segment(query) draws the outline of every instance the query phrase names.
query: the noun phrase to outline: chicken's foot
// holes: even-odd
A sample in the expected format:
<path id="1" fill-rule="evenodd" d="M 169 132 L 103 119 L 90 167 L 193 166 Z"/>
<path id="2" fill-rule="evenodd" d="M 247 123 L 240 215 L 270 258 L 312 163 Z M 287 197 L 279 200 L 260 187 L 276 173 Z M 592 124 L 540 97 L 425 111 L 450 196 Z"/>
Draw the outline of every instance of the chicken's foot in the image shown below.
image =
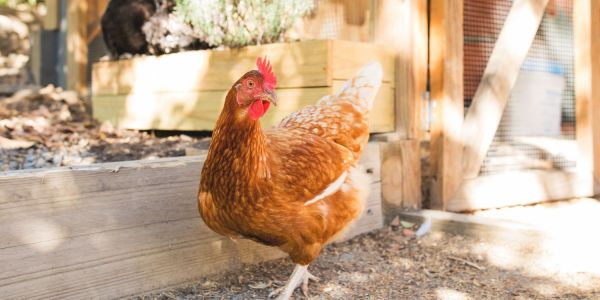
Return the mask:
<path id="1" fill-rule="evenodd" d="M 306 296 L 308 296 L 308 281 L 311 280 L 317 282 L 320 280 L 318 278 L 309 273 L 307 269 L 308 265 L 305 266 L 297 264 L 294 270 L 286 284 L 270 293 L 268 297 L 271 298 L 279 294 L 279 297 L 275 300 L 288 300 L 292 295 L 294 291 L 297 287 L 301 287 L 302 293 Z"/>

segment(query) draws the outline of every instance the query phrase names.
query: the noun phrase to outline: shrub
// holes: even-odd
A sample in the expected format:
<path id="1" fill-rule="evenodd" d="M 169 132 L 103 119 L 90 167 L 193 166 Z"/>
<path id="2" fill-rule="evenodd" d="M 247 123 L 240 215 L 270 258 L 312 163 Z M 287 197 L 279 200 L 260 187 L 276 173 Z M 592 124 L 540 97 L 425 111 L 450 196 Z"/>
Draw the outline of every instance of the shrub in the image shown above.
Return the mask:
<path id="1" fill-rule="evenodd" d="M 248 45 L 271 43 L 281 41 L 286 31 L 291 28 L 298 19 L 312 11 L 315 5 L 314 0 L 296 0 L 292 1 L 286 0 L 176 0 L 175 12 L 191 25 L 197 35 L 211 46 L 241 47 Z"/>

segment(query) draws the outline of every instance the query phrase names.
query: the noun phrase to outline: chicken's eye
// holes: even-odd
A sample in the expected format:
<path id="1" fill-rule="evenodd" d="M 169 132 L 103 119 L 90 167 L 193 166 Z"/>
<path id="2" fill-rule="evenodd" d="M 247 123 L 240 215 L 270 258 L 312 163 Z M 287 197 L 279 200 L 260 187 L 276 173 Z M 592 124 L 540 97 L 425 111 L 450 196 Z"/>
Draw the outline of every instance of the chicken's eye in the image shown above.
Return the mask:
<path id="1" fill-rule="evenodd" d="M 255 85 L 254 81 L 252 80 L 248 80 L 247 83 L 248 88 L 253 88 Z"/>

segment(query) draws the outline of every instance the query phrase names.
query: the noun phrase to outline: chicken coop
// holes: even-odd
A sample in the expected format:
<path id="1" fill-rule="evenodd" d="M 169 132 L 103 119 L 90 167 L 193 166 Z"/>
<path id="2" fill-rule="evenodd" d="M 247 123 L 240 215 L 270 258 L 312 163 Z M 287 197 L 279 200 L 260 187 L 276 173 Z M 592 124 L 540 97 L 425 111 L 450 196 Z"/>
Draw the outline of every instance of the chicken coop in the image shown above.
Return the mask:
<path id="1" fill-rule="evenodd" d="M 252 68 L 256 56 L 269 55 L 280 78 L 280 106 L 265 117 L 266 126 L 336 90 L 364 64 L 378 59 L 385 72 L 371 122 L 371 138 L 361 161 L 366 167 L 371 193 L 366 210 L 350 236 L 380 228 L 401 210 L 422 208 L 460 212 L 598 195 L 600 187 L 600 5 L 596 0 L 316 0 L 316 8 L 291 29 L 292 41 L 230 49 L 197 50 L 157 56 L 148 55 L 118 60 L 99 60 L 107 54 L 100 25 L 108 0 L 46 0 L 48 12 L 37 38 L 41 41 L 33 53 L 60 67 L 53 69 L 34 58 L 34 75 L 42 81 L 53 82 L 86 95 L 96 118 L 130 130 L 211 131 L 229 88 L 242 71 Z M 198 217 L 196 200 L 200 173 L 207 152 L 190 148 L 187 156 L 50 169 L 0 172 L 0 206 L 6 213 L 0 216 L 0 266 L 0 294 L 2 298 L 117 298 L 184 282 L 201 276 L 283 256 L 282 252 L 247 241 L 236 243 L 214 234 Z"/>

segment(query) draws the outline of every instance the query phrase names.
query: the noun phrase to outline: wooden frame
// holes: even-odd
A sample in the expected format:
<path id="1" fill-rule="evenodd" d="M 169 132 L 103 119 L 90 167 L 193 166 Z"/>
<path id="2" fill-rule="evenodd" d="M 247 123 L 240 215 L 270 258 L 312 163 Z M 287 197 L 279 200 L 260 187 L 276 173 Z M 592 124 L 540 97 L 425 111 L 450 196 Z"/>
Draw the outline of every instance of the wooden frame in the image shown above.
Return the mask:
<path id="1" fill-rule="evenodd" d="M 463 24 L 461 15 L 463 2 L 433 0 L 431 12 L 431 88 L 433 100 L 437 107 L 432 130 L 431 164 L 433 169 L 432 208 L 454 211 L 472 210 L 531 203 L 575 197 L 591 196 L 598 192 L 600 138 L 598 122 L 591 121 L 600 119 L 600 101 L 594 88 L 600 84 L 598 73 L 598 56 L 592 54 L 600 51 L 599 43 L 592 32 L 594 15 L 598 15 L 597 3 L 591 4 L 587 1 L 578 2 L 575 9 L 577 94 L 577 141 L 582 152 L 578 161 L 578 169 L 571 172 L 543 171 L 525 171 L 486 176 L 479 176 L 481 165 L 494 136 L 518 73 L 537 31 L 547 4 L 548 0 L 516 0 L 513 4 L 493 51 L 468 113 L 464 119 L 462 114 L 463 96 L 462 70 L 451 63 L 455 61 L 462 61 L 462 28 L 455 23 Z M 449 75 L 460 79 L 448 79 Z"/>
<path id="2" fill-rule="evenodd" d="M 286 256 L 278 250 L 242 240 L 235 242 L 215 234 L 202 221 L 198 214 L 196 199 L 201 167 L 206 156 L 182 157 L 148 161 L 120 162 L 78 167 L 0 173 L 0 244 L 0 283 L 3 298 L 11 299 L 54 298 L 68 299 L 119 298 L 192 280 L 213 273 L 241 267 L 242 263 L 254 263 Z M 365 211 L 347 237 L 382 227 L 379 146 L 375 144 L 368 144 L 360 163 L 365 166 L 370 180 L 371 192 Z"/>

